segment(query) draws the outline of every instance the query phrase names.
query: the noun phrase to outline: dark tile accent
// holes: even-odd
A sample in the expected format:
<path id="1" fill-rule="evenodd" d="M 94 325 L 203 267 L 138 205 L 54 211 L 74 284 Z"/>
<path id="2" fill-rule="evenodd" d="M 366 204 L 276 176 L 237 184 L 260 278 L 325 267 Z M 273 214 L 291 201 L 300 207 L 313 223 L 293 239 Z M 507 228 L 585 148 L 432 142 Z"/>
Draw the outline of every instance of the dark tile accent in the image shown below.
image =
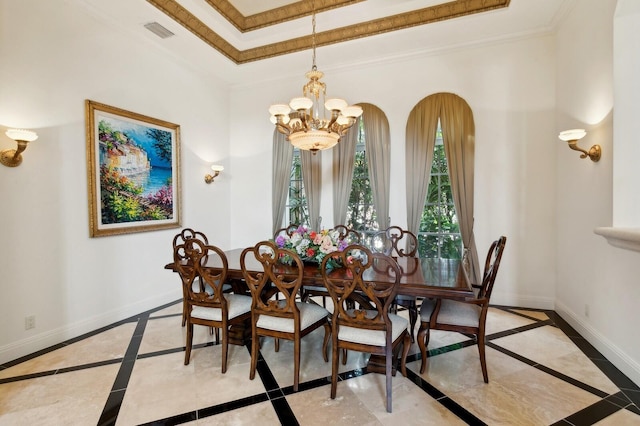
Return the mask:
<path id="1" fill-rule="evenodd" d="M 370 374 L 365 370 L 367 369 L 356 369 L 341 373 L 338 373 L 338 379 L 341 380 L 347 380 L 351 378 L 362 376 L 368 374 Z M 330 376 L 329 378 L 328 377 L 329 381 L 331 380 Z"/>
<path id="2" fill-rule="evenodd" d="M 262 381 L 264 386 L 267 391 L 278 390 L 280 387 L 268 366 L 266 362 L 259 352 L 259 358 L 257 363 L 256 372 Z"/>
<path id="3" fill-rule="evenodd" d="M 534 323 L 511 329 L 498 332 L 485 336 L 486 341 L 494 340 L 499 338 L 508 336 L 527 331 L 539 328 L 544 326 L 553 325 L 553 322 L 550 320 L 546 320 L 540 321 Z"/>
<path id="4" fill-rule="evenodd" d="M 302 392 L 324 386 L 331 383 L 331 377 L 330 376 L 326 377 L 304 382 L 300 382 L 298 388 L 298 392 Z M 293 390 L 293 386 L 289 386 L 281 389 L 285 396 L 295 393 Z"/>
<path id="5" fill-rule="evenodd" d="M 295 426 L 300 425 L 289 405 L 285 397 L 281 397 L 283 398 L 272 399 L 271 402 L 282 425 L 291 426 Z"/>
<path id="6" fill-rule="evenodd" d="M 144 425 L 153 426 L 168 426 L 181 424 L 197 420 L 197 414 L 196 410 L 191 412 L 181 414 L 160 420 L 155 421 L 143 424 Z"/>
<path id="7" fill-rule="evenodd" d="M 632 404 L 631 400 L 622 392 L 618 392 L 618 393 L 610 395 L 606 399 L 610 402 L 619 406 L 622 408 L 626 407 L 631 404 Z"/>
<path id="8" fill-rule="evenodd" d="M 627 389 L 632 391 L 639 392 L 640 390 L 631 380 L 612 364 L 609 360 L 605 360 L 594 359 L 592 360 L 601 371 L 606 374 L 609 379 L 619 388 L 623 390 Z M 633 399 L 633 397 L 627 393 L 627 394 L 635 403 L 640 402 L 640 397 L 637 401 Z"/>
<path id="9" fill-rule="evenodd" d="M 634 404 L 627 407 L 626 409 L 640 416 L 640 408 L 638 408 L 638 406 Z"/>
<path id="10" fill-rule="evenodd" d="M 486 346 L 503 353 L 528 365 L 532 366 L 536 366 L 538 363 L 509 350 L 498 345 L 492 342 L 486 342 Z"/>
<path id="11" fill-rule="evenodd" d="M 268 396 L 264 393 L 251 396 L 210 407 L 205 408 L 197 410 L 197 417 L 200 419 L 214 415 L 220 414 L 226 412 L 245 407 L 255 404 L 267 401 L 269 400 Z"/>
<path id="12" fill-rule="evenodd" d="M 640 391 L 636 389 L 633 389 L 623 388 L 622 391 L 628 399 L 629 398 L 636 406 L 640 407 Z"/>
<path id="13" fill-rule="evenodd" d="M 605 360 L 606 358 L 592 345 L 585 339 L 581 337 L 569 336 L 571 340 L 585 355 L 592 359 L 598 359 Z"/>
<path id="14" fill-rule="evenodd" d="M 2 365 L 4 368 L 8 368 L 29 360 L 33 359 L 45 354 L 56 350 L 61 348 L 65 346 L 65 342 L 57 344 L 30 354 L 5 363 Z M 99 334 L 97 332 L 90 335 Z"/>
<path id="15" fill-rule="evenodd" d="M 487 426 L 487 424 L 465 409 L 454 401 L 448 397 L 444 397 L 444 398 L 437 400 L 450 411 L 464 421 L 469 425 L 477 426 Z"/>
<path id="16" fill-rule="evenodd" d="M 563 419 L 571 424 L 577 426 L 585 426 L 592 425 L 614 413 L 620 410 L 620 407 L 605 400 L 601 400 Z"/>
<path id="17" fill-rule="evenodd" d="M 118 414 L 124 397 L 125 392 L 124 388 L 120 390 L 112 391 L 109 395 L 106 402 L 99 420 L 97 424 L 100 426 L 108 426 L 115 425 Z"/>
<path id="18" fill-rule="evenodd" d="M 0 379 L 0 385 L 2 384 L 32 379 L 37 378 L 54 375 L 57 370 L 50 370 L 47 371 L 18 376 Z"/>
<path id="19" fill-rule="evenodd" d="M 125 356 L 117 375 L 111 392 L 98 422 L 99 425 L 111 425 L 115 424 L 126 390 L 135 362 L 137 354 L 148 319 L 148 313 L 139 316 L 137 325 L 125 354 Z"/>

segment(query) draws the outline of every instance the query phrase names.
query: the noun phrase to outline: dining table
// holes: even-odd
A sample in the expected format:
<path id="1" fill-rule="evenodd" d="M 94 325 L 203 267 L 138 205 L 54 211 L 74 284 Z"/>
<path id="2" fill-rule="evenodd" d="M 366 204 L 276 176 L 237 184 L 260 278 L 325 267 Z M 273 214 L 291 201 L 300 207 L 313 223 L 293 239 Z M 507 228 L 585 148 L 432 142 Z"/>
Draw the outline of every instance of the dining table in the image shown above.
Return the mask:
<path id="1" fill-rule="evenodd" d="M 395 258 L 401 272 L 400 283 L 397 294 L 425 298 L 434 298 L 464 300 L 476 297 L 469 280 L 468 275 L 461 261 L 457 259 L 447 259 L 408 257 Z M 249 294 L 249 290 L 244 283 L 240 259 L 243 247 L 224 251 L 228 262 L 227 278 L 235 293 Z M 364 280 L 374 282 L 381 285 L 394 283 L 394 277 L 385 269 L 376 268 L 375 264 L 362 275 Z M 323 286 L 324 282 L 319 266 L 315 264 L 304 264 L 303 286 Z M 250 327 L 234 326 L 229 331 L 229 344 L 246 345 L 250 337 Z M 245 266 L 248 272 L 263 272 L 262 264 L 252 256 L 247 256 L 245 260 Z M 381 360 L 371 356 L 367 368 L 371 371 L 380 371 L 384 374 L 384 359 Z M 335 268 L 330 272 L 333 279 L 349 279 L 347 268 Z M 218 258 L 212 257 L 207 260 L 206 267 L 217 269 L 223 265 Z M 294 273 L 294 268 L 285 264 L 280 264 L 277 272 L 285 275 Z M 165 268 L 177 272 L 176 265 L 172 262 L 165 265 Z"/>

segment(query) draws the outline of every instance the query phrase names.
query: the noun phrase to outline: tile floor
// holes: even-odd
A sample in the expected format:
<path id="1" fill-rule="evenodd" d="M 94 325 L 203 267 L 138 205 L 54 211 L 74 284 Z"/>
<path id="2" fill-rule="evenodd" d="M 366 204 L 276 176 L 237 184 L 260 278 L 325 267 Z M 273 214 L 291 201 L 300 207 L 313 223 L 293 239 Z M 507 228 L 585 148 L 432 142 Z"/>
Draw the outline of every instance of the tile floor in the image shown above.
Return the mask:
<path id="1" fill-rule="evenodd" d="M 272 339 L 264 341 L 256 379 L 249 380 L 250 353 L 246 347 L 230 346 L 228 372 L 220 374 L 220 348 L 204 327 L 197 327 L 194 340 L 196 344 L 189 366 L 183 366 L 185 331 L 181 326 L 181 302 L 177 301 L 89 334 L 0 366 L 0 425 L 165 425 L 185 423 L 195 425 L 324 425 L 463 425 L 640 425 L 640 389 L 620 372 L 554 312 L 492 306 L 487 321 L 487 356 L 490 384 L 483 384 L 476 347 L 470 339 L 460 334 L 434 331 L 429 345 L 429 359 L 426 374 L 419 374 L 420 360 L 417 344 L 411 348 L 406 379 L 399 373 L 393 380 L 393 414 L 386 413 L 384 402 L 384 375 L 365 372 L 366 355 L 350 352 L 342 373 L 335 401 L 329 398 L 330 363 L 324 363 L 320 353 L 323 329 L 304 337 L 302 348 L 300 392 L 292 391 L 292 344 L 281 341 L 280 351 L 275 353 Z"/>

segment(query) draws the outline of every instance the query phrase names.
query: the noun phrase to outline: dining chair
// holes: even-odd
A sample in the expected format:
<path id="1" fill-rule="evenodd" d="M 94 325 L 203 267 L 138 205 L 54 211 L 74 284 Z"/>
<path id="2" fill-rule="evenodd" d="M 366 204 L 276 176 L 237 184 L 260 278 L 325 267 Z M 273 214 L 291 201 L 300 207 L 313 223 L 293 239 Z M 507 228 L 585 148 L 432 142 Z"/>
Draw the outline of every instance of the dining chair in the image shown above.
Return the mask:
<path id="1" fill-rule="evenodd" d="M 291 224 L 286 227 L 278 229 L 274 234 L 274 241 L 278 236 L 282 235 L 286 235 L 290 237 L 298 228 L 300 226 L 295 224 Z"/>
<path id="2" fill-rule="evenodd" d="M 401 272 L 396 262 L 390 257 L 380 253 L 374 253 L 362 245 L 350 245 L 341 252 L 334 252 L 325 257 L 321 265 L 321 273 L 326 287 L 332 299 L 334 306 L 331 318 L 332 356 L 331 399 L 335 399 L 337 389 L 339 356 L 341 351 L 350 350 L 385 356 L 386 394 L 386 407 L 388 412 L 392 412 L 392 381 L 393 367 L 402 345 L 402 352 L 400 370 L 406 378 L 406 358 L 411 343 L 407 328 L 408 320 L 390 312 L 390 306 L 398 290 L 400 283 Z M 367 281 L 364 277 L 367 271 L 374 268 L 377 274 L 384 273 L 394 280 L 392 284 L 386 285 L 377 282 Z M 353 296 L 366 296 L 370 303 L 370 307 L 364 304 L 355 306 L 350 299 Z M 329 267 L 330 258 L 339 261 L 344 267 L 337 270 Z"/>
<path id="3" fill-rule="evenodd" d="M 316 304 L 296 301 L 302 285 L 305 264 L 295 252 L 281 248 L 270 241 L 263 241 L 242 251 L 240 262 L 243 275 L 252 295 L 251 314 L 251 326 L 252 334 L 250 380 L 254 379 L 257 366 L 260 335 L 275 338 L 275 351 L 279 351 L 279 339 L 292 340 L 294 345 L 294 391 L 298 392 L 300 366 L 301 344 L 302 338 L 319 327 L 324 325 L 325 333 L 322 352 L 324 360 L 328 363 L 327 347 L 331 329 L 328 323 L 329 312 L 324 308 Z M 262 266 L 263 272 L 252 272 L 247 266 L 248 259 L 256 259 Z M 280 299 L 265 298 L 264 293 L 269 290 L 270 285 L 274 285 L 278 290 Z M 285 255 L 292 259 L 291 265 L 284 265 L 278 260 Z"/>
<path id="4" fill-rule="evenodd" d="M 486 318 L 492 292 L 507 238 L 502 236 L 492 243 L 488 252 L 485 263 L 483 277 L 481 284 L 472 284 L 477 294 L 475 299 L 462 301 L 447 299 L 424 299 L 420 311 L 421 323 L 417 337 L 422 359 L 420 372 L 424 373 L 427 360 L 426 348 L 429 341 L 430 330 L 441 330 L 457 332 L 470 335 L 474 335 L 477 342 L 484 383 L 488 383 L 488 376 L 485 355 L 485 330 Z"/>
<path id="5" fill-rule="evenodd" d="M 221 370 L 224 374 L 227 370 L 228 334 L 231 325 L 247 322 L 251 314 L 251 297 L 242 295 L 224 292 L 224 284 L 228 269 L 228 263 L 225 253 L 218 247 L 206 244 L 198 239 L 188 239 L 182 244 L 178 244 L 174 250 L 174 263 L 181 279 L 186 297 L 186 324 L 187 328 L 186 347 L 184 364 L 189 365 L 193 341 L 194 325 L 201 325 L 221 330 L 222 334 L 222 363 Z M 208 261 L 215 261 L 215 265 L 222 265 L 214 268 L 207 266 Z M 218 341 L 218 332 L 215 339 Z"/>
<path id="6" fill-rule="evenodd" d="M 183 245 L 188 241 L 193 241 L 198 240 L 204 243 L 205 245 L 208 244 L 208 240 L 205 234 L 199 231 L 196 231 L 190 228 L 184 228 L 179 233 L 174 236 L 172 244 L 174 255 L 174 260 L 184 262 L 188 260 L 184 248 L 178 253 L 179 259 L 175 260 L 176 248 L 179 245 Z M 183 328 L 186 324 L 187 316 L 187 294 L 183 285 L 183 301 L 182 324 Z M 194 282 L 194 288 L 199 288 L 200 278 L 196 276 L 196 282 Z M 205 287 L 205 291 L 212 293 L 213 289 Z"/>
<path id="7" fill-rule="evenodd" d="M 394 257 L 417 257 L 418 253 L 418 240 L 415 234 L 398 226 L 392 226 L 384 230 L 375 233 L 372 240 L 372 250 Z M 408 310 L 409 316 L 411 341 L 414 342 L 414 332 L 418 317 L 417 304 L 417 299 L 415 296 L 397 295 L 392 307 L 397 314 L 397 306 L 402 306 Z"/>

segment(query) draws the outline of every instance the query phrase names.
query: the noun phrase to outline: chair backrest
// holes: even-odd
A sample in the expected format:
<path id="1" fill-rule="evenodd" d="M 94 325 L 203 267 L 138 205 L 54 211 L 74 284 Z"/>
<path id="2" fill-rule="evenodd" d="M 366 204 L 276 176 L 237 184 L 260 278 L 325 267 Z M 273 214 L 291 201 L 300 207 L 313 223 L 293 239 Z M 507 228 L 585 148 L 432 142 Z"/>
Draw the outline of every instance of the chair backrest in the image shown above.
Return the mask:
<path id="1" fill-rule="evenodd" d="M 478 294 L 478 298 L 483 298 L 490 299 L 492 291 L 497 274 L 507 238 L 505 236 L 501 236 L 498 240 L 494 241 L 491 245 L 488 252 L 485 263 L 482 283 Z"/>
<path id="2" fill-rule="evenodd" d="M 344 241 L 349 244 L 361 244 L 361 235 L 359 232 L 352 229 L 344 225 L 337 225 L 332 229 L 338 232 L 338 238 L 340 241 Z"/>
<path id="3" fill-rule="evenodd" d="M 418 241 L 416 235 L 409 231 L 396 226 L 392 226 L 384 230 L 377 232 L 373 237 L 371 247 L 373 251 L 383 253 L 389 256 L 404 257 L 416 257 L 418 250 Z"/>
<path id="4" fill-rule="evenodd" d="M 278 236 L 282 235 L 286 235 L 290 237 L 291 237 L 294 232 L 299 228 L 299 225 L 293 224 L 291 224 L 286 227 L 282 228 L 281 228 L 274 233 L 274 241 Z"/>
<path id="5" fill-rule="evenodd" d="M 332 317 L 335 324 L 345 326 L 368 329 L 389 331 L 387 335 L 387 343 L 391 345 L 391 323 L 389 317 L 389 309 L 396 295 L 400 281 L 401 273 L 396 261 L 390 257 L 381 253 L 374 253 L 364 246 L 355 244 L 347 247 L 342 251 L 331 253 L 324 258 L 320 268 L 325 286 L 332 298 L 334 305 Z M 383 284 L 365 280 L 363 276 L 371 268 L 375 268 L 378 274 L 382 271 L 392 277 L 393 283 Z M 349 299 L 354 296 L 365 296 L 370 302 L 371 306 L 364 306 L 354 309 L 353 304 Z M 342 264 L 346 271 L 332 269 L 329 259 L 335 260 Z"/>
<path id="6" fill-rule="evenodd" d="M 175 248 L 179 245 L 184 245 L 185 242 L 192 240 L 197 240 L 203 242 L 205 245 L 208 244 L 208 240 L 205 234 L 201 232 L 194 230 L 190 228 L 183 228 L 182 231 L 174 236 L 172 244 L 175 253 Z M 180 260 L 184 261 L 187 257 L 183 250 L 179 253 L 180 257 Z"/>
<path id="7" fill-rule="evenodd" d="M 228 269 L 228 263 L 225 253 L 218 247 L 206 244 L 201 240 L 193 238 L 174 246 L 174 263 L 182 281 L 186 302 L 191 305 L 221 308 L 226 311 L 227 304 L 223 294 L 223 286 L 225 282 Z M 205 291 L 206 284 L 213 290 Z"/>
<path id="8" fill-rule="evenodd" d="M 271 241 L 261 241 L 254 246 L 244 249 L 240 258 L 241 267 L 244 279 L 251 292 L 252 298 L 252 310 L 254 314 L 262 314 L 280 317 L 291 318 L 299 324 L 299 310 L 295 304 L 297 296 L 302 284 L 304 265 L 299 256 L 293 251 L 279 247 Z M 247 268 L 247 257 L 253 257 L 263 266 L 263 272 L 253 272 Z M 275 286 L 279 295 L 277 300 L 272 299 L 264 300 L 264 295 L 271 285 Z M 280 262 L 280 258 L 286 258 L 290 261 L 290 266 Z"/>

